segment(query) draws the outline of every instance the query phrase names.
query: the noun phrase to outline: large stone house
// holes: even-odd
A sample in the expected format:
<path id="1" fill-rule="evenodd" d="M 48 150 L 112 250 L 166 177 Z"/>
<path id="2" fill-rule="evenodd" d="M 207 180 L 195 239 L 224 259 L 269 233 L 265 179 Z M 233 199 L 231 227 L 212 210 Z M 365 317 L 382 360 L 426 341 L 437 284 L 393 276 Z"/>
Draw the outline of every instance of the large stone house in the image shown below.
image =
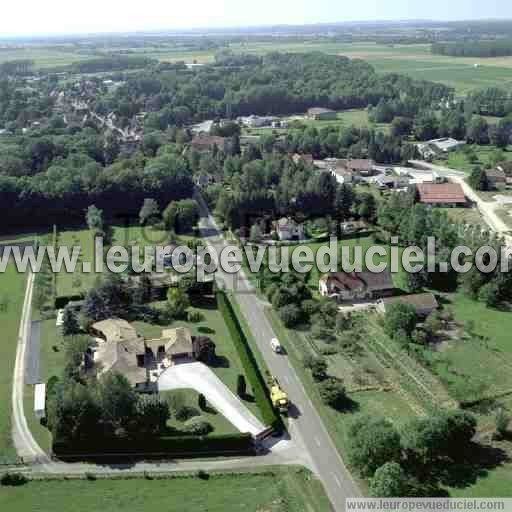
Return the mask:
<path id="1" fill-rule="evenodd" d="M 323 275 L 319 281 L 319 291 L 322 296 L 333 298 L 341 302 L 346 301 L 374 300 L 392 295 L 394 289 L 392 277 L 388 269 L 383 272 L 373 273 L 368 271 L 356 272 L 334 272 Z"/>
<path id="2" fill-rule="evenodd" d="M 204 338 L 196 338 L 192 337 L 190 330 L 184 327 L 163 330 L 160 339 L 146 339 L 139 335 L 131 324 L 121 319 L 109 319 L 92 324 L 91 332 L 96 338 L 98 344 L 90 349 L 94 365 L 86 365 L 86 371 L 94 373 L 98 377 L 107 372 L 116 372 L 124 375 L 137 391 L 146 392 L 157 391 L 156 383 L 160 374 L 171 365 L 203 358 L 207 350 L 214 351 L 215 347 L 211 341 L 206 345 Z"/>

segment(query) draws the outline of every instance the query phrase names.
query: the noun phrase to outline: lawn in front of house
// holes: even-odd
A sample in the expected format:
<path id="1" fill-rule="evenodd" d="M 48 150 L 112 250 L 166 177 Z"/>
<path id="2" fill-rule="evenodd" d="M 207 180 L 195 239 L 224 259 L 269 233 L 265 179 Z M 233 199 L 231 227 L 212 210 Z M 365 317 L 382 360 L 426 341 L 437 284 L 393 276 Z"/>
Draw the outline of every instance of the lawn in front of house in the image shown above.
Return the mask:
<path id="1" fill-rule="evenodd" d="M 0 509 L 11 512 L 24 512 L 30 510 L 41 512 L 54 512 L 59 509 L 68 512 L 139 512 L 143 510 L 164 510 L 168 512 L 233 512 L 243 510 L 247 512 L 288 512 L 329 512 L 330 506 L 320 481 L 305 469 L 293 467 L 283 468 L 267 468 L 263 472 L 222 474 L 212 473 L 205 480 L 192 475 L 150 479 L 120 479 L 31 481 L 22 487 L 3 487 L 0 496 Z"/>
<path id="2" fill-rule="evenodd" d="M 171 417 L 167 424 L 168 427 L 179 432 L 184 428 L 184 421 L 179 421 L 173 413 L 173 409 L 171 404 L 176 403 L 195 410 L 198 414 L 194 417 L 205 421 L 210 424 L 213 428 L 212 434 L 216 435 L 233 434 L 238 434 L 239 432 L 231 423 L 228 419 L 219 412 L 214 409 L 211 405 L 207 403 L 207 407 L 202 411 L 198 405 L 199 393 L 192 389 L 178 389 L 180 390 L 167 391 L 160 393 L 160 397 L 165 400 L 170 404 Z"/>

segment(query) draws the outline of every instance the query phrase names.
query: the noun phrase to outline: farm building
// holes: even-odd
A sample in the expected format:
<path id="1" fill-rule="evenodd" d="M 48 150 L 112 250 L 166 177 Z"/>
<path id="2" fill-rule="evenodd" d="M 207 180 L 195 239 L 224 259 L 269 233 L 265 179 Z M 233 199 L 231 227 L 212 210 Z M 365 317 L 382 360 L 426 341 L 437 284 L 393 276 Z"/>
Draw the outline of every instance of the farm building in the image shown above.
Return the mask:
<path id="1" fill-rule="evenodd" d="M 319 281 L 319 291 L 322 296 L 327 297 L 335 298 L 339 301 L 364 300 L 373 300 L 391 295 L 394 289 L 391 273 L 387 269 L 384 272 L 374 273 L 368 271 L 356 272 L 333 272 L 322 276 Z"/>
<path id="2" fill-rule="evenodd" d="M 223 149 L 226 139 L 223 137 L 200 134 L 200 135 L 194 137 L 191 142 L 191 147 L 199 152 L 204 152 L 213 150 L 215 146 L 219 149 Z"/>
<path id="3" fill-rule="evenodd" d="M 432 183 L 422 183 L 416 185 L 417 195 L 418 202 L 431 206 L 448 207 L 461 207 L 466 206 L 466 199 L 461 185 L 453 183 L 436 184 Z"/>
<path id="4" fill-rule="evenodd" d="M 337 116 L 336 111 L 326 108 L 310 108 L 307 112 L 307 117 L 319 121 L 336 120 Z"/>
<path id="5" fill-rule="evenodd" d="M 459 141 L 455 139 L 449 138 L 441 138 L 439 139 L 435 139 L 422 143 L 416 145 L 419 152 L 423 159 L 430 160 L 435 159 L 447 154 L 452 151 L 466 144 L 464 141 Z"/>
<path id="6" fill-rule="evenodd" d="M 432 293 L 422 293 L 420 294 L 415 294 L 384 298 L 379 300 L 378 303 L 377 310 L 382 313 L 386 312 L 387 307 L 392 304 L 401 303 L 408 304 L 414 307 L 417 315 L 421 317 L 426 317 L 439 308 L 439 305 L 435 297 Z"/>

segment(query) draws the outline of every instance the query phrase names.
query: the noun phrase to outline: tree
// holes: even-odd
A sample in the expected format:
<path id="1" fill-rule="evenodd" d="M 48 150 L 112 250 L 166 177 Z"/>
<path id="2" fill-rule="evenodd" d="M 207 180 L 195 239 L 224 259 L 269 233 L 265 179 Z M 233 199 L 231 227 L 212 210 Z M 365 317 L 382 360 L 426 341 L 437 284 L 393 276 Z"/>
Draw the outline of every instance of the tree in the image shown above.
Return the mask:
<path id="1" fill-rule="evenodd" d="M 207 407 L 207 402 L 204 394 L 199 394 L 198 397 L 198 407 L 201 409 L 199 410 L 205 411 Z"/>
<path id="2" fill-rule="evenodd" d="M 489 185 L 486 172 L 481 168 L 477 166 L 473 170 L 468 180 L 469 185 L 476 190 L 481 191 L 485 191 L 489 190 Z"/>
<path id="3" fill-rule="evenodd" d="M 412 119 L 403 117 L 395 117 L 392 122 L 391 127 L 391 133 L 393 137 L 401 137 L 409 135 L 413 127 L 413 123 Z"/>
<path id="4" fill-rule="evenodd" d="M 90 387 L 69 379 L 66 380 L 56 385 L 55 392 L 49 395 L 48 408 L 48 425 L 53 435 L 54 440 L 69 440 L 73 441 L 83 439 L 91 439 L 95 437 L 99 431 L 98 427 L 99 423 L 98 420 L 101 416 L 100 407 L 94 394 Z"/>
<path id="5" fill-rule="evenodd" d="M 80 331 L 80 327 L 77 315 L 73 309 L 68 306 L 67 305 L 64 309 L 62 321 L 62 332 L 63 336 L 68 336 L 78 334 Z"/>
<path id="6" fill-rule="evenodd" d="M 186 292 L 179 288 L 169 288 L 167 295 L 167 311 L 171 317 L 176 319 L 183 318 L 186 316 L 187 309 L 190 307 L 190 301 L 188 296 Z"/>
<path id="7" fill-rule="evenodd" d="M 422 464 L 433 464 L 438 458 L 447 457 L 457 460 L 469 449 L 470 443 L 476 432 L 476 419 L 468 412 L 457 410 L 453 411 L 441 411 L 425 418 L 415 420 L 404 430 L 402 443 L 409 457 Z"/>
<path id="8" fill-rule="evenodd" d="M 483 118 L 479 116 L 474 116 L 471 120 L 468 126 L 466 138 L 468 142 L 481 145 L 489 144 L 488 125 L 487 121 Z"/>
<path id="9" fill-rule="evenodd" d="M 498 439 L 503 439 L 507 436 L 508 430 L 508 426 L 510 422 L 510 417 L 501 406 L 496 413 L 495 418 L 495 437 Z"/>
<path id="10" fill-rule="evenodd" d="M 90 230 L 94 232 L 95 236 L 103 236 L 104 232 L 103 211 L 99 209 L 94 205 L 92 205 L 87 208 L 86 217 L 86 222 Z"/>
<path id="11" fill-rule="evenodd" d="M 363 477 L 369 477 L 373 475 L 378 468 L 389 462 L 399 462 L 401 456 L 400 435 L 392 424 L 383 418 L 376 418 L 368 416 L 364 416 L 353 422 L 349 429 L 349 442 L 348 451 L 351 462 Z"/>
<path id="12" fill-rule="evenodd" d="M 114 433 L 119 429 L 128 429 L 136 414 L 137 410 L 137 400 L 138 396 L 129 382 L 124 375 L 113 372 L 108 372 L 101 377 L 99 384 L 99 393 L 102 416 L 105 425 L 109 425 Z"/>
<path id="13" fill-rule="evenodd" d="M 298 325 L 302 319 L 302 312 L 298 306 L 294 304 L 285 305 L 278 310 L 279 317 L 280 317 L 286 327 L 292 327 Z"/>
<path id="14" fill-rule="evenodd" d="M 319 383 L 318 387 L 321 398 L 324 403 L 334 409 L 339 410 L 343 410 L 347 405 L 349 401 L 345 389 L 341 380 L 333 377 L 328 377 Z"/>
<path id="15" fill-rule="evenodd" d="M 409 496 L 409 479 L 401 466 L 396 462 L 387 462 L 376 470 L 374 477 L 370 480 L 370 495 L 377 498 L 396 498 Z"/>
<path id="16" fill-rule="evenodd" d="M 199 209 L 196 201 L 191 199 L 185 199 L 183 200 L 170 202 L 163 213 L 163 218 L 166 228 L 177 233 L 185 233 L 190 232 L 197 223 L 199 219 Z"/>
<path id="17" fill-rule="evenodd" d="M 159 206 L 157 201 L 151 198 L 146 198 L 141 209 L 139 213 L 139 219 L 141 225 L 151 224 L 155 224 L 158 220 L 160 216 L 160 211 Z"/>
<path id="18" fill-rule="evenodd" d="M 384 328 L 389 337 L 395 338 L 398 332 L 403 331 L 409 337 L 417 325 L 417 317 L 415 309 L 412 305 L 400 302 L 396 302 L 389 305 L 386 309 L 384 324 Z"/>
<path id="19" fill-rule="evenodd" d="M 237 393 L 239 397 L 244 398 L 246 395 L 247 390 L 246 381 L 244 376 L 240 374 L 237 379 Z"/>
<path id="20" fill-rule="evenodd" d="M 255 223 L 252 227 L 251 225 L 249 240 L 254 243 L 257 243 L 261 241 L 262 234 L 261 231 L 260 227 L 256 224 Z"/>
<path id="21" fill-rule="evenodd" d="M 303 363 L 306 368 L 310 369 L 313 377 L 316 382 L 321 381 L 327 379 L 327 363 L 324 358 L 310 355 L 305 357 Z"/>
<path id="22" fill-rule="evenodd" d="M 170 412 L 168 403 L 162 400 L 157 397 L 140 395 L 136 401 L 136 409 L 134 419 L 135 435 L 159 435 L 165 431 L 167 422 L 170 418 Z"/>

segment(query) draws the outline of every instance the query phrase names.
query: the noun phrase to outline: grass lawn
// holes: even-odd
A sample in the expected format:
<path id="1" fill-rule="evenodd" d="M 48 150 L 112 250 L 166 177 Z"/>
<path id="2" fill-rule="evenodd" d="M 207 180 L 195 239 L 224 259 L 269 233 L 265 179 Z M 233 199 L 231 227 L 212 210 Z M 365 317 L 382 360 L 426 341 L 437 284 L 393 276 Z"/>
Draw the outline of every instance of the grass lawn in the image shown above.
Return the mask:
<path id="1" fill-rule="evenodd" d="M 0 346 L 0 462 L 13 462 L 17 458 L 11 437 L 11 400 L 12 382 L 18 337 L 19 325 L 25 290 L 25 275 L 17 273 L 14 265 L 11 261 L 7 266 L 6 272 L 0 275 L 0 299 L 8 301 L 5 309 L 0 311 L 0 320 L 2 339 Z"/>
<path id="2" fill-rule="evenodd" d="M 53 512 L 60 509 L 69 512 L 97 512 L 105 510 L 112 512 L 139 512 L 143 510 L 164 510 L 168 512 L 226 512 L 243 510 L 249 512 L 286 512 L 292 510 L 298 512 L 329 512 L 330 506 L 320 482 L 306 470 L 290 467 L 259 473 L 233 474 L 211 474 L 208 480 L 191 477 L 178 477 L 167 479 L 114 479 L 63 481 L 32 481 L 22 487 L 5 487 L 0 494 L 0 509 L 11 512 L 20 512 L 30 510 L 41 512 Z"/>
<path id="3" fill-rule="evenodd" d="M 433 354 L 434 369 L 446 384 L 456 398 L 468 400 L 472 400 L 510 390 L 512 391 L 512 346 L 510 342 L 510 333 L 512 329 L 512 314 L 507 311 L 501 311 L 487 308 L 484 304 L 469 299 L 461 294 L 449 295 L 447 306 L 453 311 L 455 320 L 462 325 L 470 321 L 474 322 L 474 328 L 476 336 L 468 340 L 459 338 L 449 342 L 442 350 Z"/>
<path id="4" fill-rule="evenodd" d="M 231 434 L 238 434 L 239 432 L 225 417 L 208 404 L 206 410 L 201 410 L 198 405 L 198 399 L 199 395 L 195 390 L 189 389 L 184 390 L 166 391 L 161 393 L 160 396 L 171 404 L 173 400 L 172 397 L 182 405 L 194 408 L 200 413 L 200 418 L 211 424 L 214 429 L 212 434 L 216 435 Z M 172 405 L 171 407 L 171 419 L 167 422 L 167 426 L 178 431 L 183 428 L 183 423 L 177 420 L 172 413 Z"/>

